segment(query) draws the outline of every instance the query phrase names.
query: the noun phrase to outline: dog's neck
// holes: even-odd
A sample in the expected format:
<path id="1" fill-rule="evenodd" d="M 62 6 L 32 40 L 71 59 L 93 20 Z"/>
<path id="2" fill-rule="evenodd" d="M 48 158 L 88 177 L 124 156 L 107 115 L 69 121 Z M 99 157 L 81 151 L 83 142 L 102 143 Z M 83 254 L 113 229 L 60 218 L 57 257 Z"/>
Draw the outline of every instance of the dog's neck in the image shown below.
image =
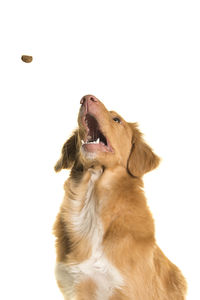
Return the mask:
<path id="1" fill-rule="evenodd" d="M 121 183 L 124 182 L 123 189 L 125 193 L 127 188 L 128 190 L 133 189 L 133 191 L 141 190 L 143 186 L 143 182 L 141 178 L 135 178 L 129 175 L 126 168 L 119 165 L 112 168 L 107 168 L 101 165 L 94 164 L 89 167 L 85 168 L 81 165 L 76 164 L 71 171 L 70 178 L 69 182 L 73 191 L 75 191 L 78 196 L 78 198 L 83 200 L 84 196 L 88 193 L 88 189 L 89 190 L 96 193 L 97 198 L 106 198 L 107 194 L 114 193 L 115 195 L 115 191 L 119 189 L 120 185 L 122 187 Z"/>
<path id="2" fill-rule="evenodd" d="M 76 237 L 73 243 L 79 249 L 85 249 L 83 256 L 85 260 L 91 249 L 90 246 L 93 245 L 93 249 L 97 249 L 102 242 L 104 234 L 112 223 L 115 218 L 127 213 L 127 205 L 129 205 L 131 194 L 131 201 L 135 207 L 135 211 L 142 205 L 146 206 L 146 200 L 142 189 L 142 180 L 133 178 L 128 174 L 126 168 L 118 166 L 112 169 L 104 168 L 98 164 L 87 169 L 78 170 L 79 175 L 74 177 L 75 171 L 71 172 L 71 174 L 65 185 L 66 195 L 63 207 L 63 217 L 65 218 L 69 228 L 74 232 L 73 238 Z M 151 223 L 151 217 L 146 207 L 146 213 Z M 142 230 L 141 236 L 143 233 L 143 228 Z"/>

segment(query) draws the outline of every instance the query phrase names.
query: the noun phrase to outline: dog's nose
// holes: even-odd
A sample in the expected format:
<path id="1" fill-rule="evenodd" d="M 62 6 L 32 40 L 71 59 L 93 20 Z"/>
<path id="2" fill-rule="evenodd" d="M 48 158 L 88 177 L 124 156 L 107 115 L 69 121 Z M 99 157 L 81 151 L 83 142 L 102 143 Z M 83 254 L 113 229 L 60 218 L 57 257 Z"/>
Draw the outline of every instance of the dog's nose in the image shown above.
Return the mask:
<path id="1" fill-rule="evenodd" d="M 92 102 L 98 102 L 98 100 L 95 96 L 91 95 L 86 95 L 81 99 L 80 104 L 85 104 L 91 101 Z"/>

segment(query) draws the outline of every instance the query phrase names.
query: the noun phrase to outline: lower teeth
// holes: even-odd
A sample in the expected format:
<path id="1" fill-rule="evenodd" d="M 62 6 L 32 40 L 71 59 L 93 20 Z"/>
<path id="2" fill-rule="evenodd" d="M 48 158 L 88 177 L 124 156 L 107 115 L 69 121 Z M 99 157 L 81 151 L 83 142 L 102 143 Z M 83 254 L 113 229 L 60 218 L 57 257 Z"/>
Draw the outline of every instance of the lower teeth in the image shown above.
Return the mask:
<path id="1" fill-rule="evenodd" d="M 99 138 L 95 141 L 93 141 L 89 142 L 89 141 L 85 143 L 90 144 L 99 144 L 100 143 L 100 139 Z"/>
<path id="2" fill-rule="evenodd" d="M 85 144 L 100 144 L 100 139 L 99 138 L 95 141 L 89 141 L 83 142 L 85 141 L 81 140 L 82 145 Z"/>

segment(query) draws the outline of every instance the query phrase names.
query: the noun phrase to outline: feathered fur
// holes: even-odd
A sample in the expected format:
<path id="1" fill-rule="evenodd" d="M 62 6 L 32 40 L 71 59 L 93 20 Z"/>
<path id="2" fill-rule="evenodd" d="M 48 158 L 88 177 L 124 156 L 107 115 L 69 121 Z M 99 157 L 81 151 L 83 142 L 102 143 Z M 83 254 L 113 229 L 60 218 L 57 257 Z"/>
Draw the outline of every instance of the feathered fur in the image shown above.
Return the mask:
<path id="1" fill-rule="evenodd" d="M 99 100 L 93 96 L 89 95 L 83 98 L 78 120 L 79 127 L 66 142 L 63 147 L 61 157 L 55 167 L 56 172 L 66 167 L 71 169 L 70 177 L 64 184 L 65 196 L 54 226 L 54 233 L 56 237 L 57 262 L 56 273 L 58 284 L 66 300 L 185 300 L 186 284 L 184 277 L 176 266 L 170 262 L 157 245 L 155 239 L 154 222 L 144 194 L 142 176 L 147 172 L 157 167 L 160 159 L 144 141 L 136 123 L 128 123 L 115 112 L 109 112 Z M 88 144 L 90 131 L 94 134 L 102 134 L 105 138 L 100 137 L 105 144 Z M 96 120 L 90 120 L 90 124 L 85 123 L 88 113 Z"/>

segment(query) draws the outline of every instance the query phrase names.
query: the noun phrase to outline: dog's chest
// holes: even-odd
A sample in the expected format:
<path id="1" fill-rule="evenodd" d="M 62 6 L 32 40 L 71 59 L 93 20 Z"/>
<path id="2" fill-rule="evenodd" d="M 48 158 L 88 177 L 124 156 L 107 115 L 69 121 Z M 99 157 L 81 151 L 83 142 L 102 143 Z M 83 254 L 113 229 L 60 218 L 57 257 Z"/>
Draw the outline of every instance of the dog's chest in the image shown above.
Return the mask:
<path id="1" fill-rule="evenodd" d="M 69 286 L 69 290 L 68 288 L 65 293 L 73 295 L 75 286 L 82 281 L 88 278 L 93 280 L 96 286 L 96 298 L 93 300 L 107 300 L 112 294 L 115 288 L 119 288 L 123 283 L 122 277 L 120 273 L 106 257 L 102 247 L 103 233 L 103 226 L 99 217 L 98 208 L 94 194 L 94 185 L 100 174 L 93 173 L 88 184 L 88 187 L 83 207 L 79 213 L 74 213 L 72 217 L 72 223 L 75 230 L 84 237 L 87 237 L 91 244 L 92 252 L 91 256 L 86 260 L 77 264 L 65 265 L 61 263 L 57 266 L 57 277 L 66 287 Z"/>

